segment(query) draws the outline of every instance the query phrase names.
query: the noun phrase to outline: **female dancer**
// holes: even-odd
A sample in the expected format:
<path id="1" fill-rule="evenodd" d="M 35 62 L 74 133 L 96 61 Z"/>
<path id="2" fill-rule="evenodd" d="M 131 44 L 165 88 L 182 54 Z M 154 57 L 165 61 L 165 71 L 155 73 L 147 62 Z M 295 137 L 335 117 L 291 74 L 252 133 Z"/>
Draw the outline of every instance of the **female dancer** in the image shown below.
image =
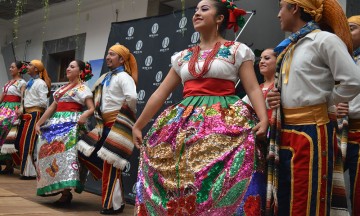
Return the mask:
<path id="1" fill-rule="evenodd" d="M 164 81 L 149 99 L 145 108 L 133 128 L 133 137 L 135 145 L 141 148 L 141 158 L 138 176 L 136 205 L 137 215 L 260 215 L 265 203 L 266 180 L 263 159 L 255 142 L 255 135 L 264 137 L 268 126 L 268 120 L 264 100 L 253 69 L 254 55 L 250 48 L 241 43 L 226 40 L 220 35 L 226 27 L 233 27 L 238 20 L 232 20 L 247 12 L 237 8 L 231 1 L 219 0 L 203 0 L 198 3 L 193 19 L 194 29 L 200 33 L 201 40 L 198 46 L 183 51 L 172 56 L 172 67 Z M 178 104 L 170 107 L 160 114 L 146 136 L 143 141 L 141 131 L 160 108 L 168 96 L 180 82 L 184 84 L 184 99 Z M 260 121 L 235 94 L 235 82 L 240 78 Z"/>
<path id="2" fill-rule="evenodd" d="M 86 64 L 78 59 L 70 63 L 66 71 L 67 78 L 70 82 L 53 93 L 54 101 L 51 105 L 45 112 L 36 125 L 36 131 L 39 136 L 39 141 L 37 147 L 37 161 L 36 165 L 37 173 L 37 195 L 42 196 L 53 195 L 61 192 L 62 196 L 54 204 L 61 205 L 69 205 L 72 199 L 71 189 L 75 189 L 76 192 L 81 192 L 84 186 L 80 183 L 78 154 L 76 146 L 80 132 L 84 131 L 87 118 L 93 114 L 94 108 L 92 92 L 83 82 L 92 77 L 90 63 Z M 82 113 L 82 105 L 86 105 L 88 109 Z"/>
<path id="3" fill-rule="evenodd" d="M 268 93 L 274 86 L 275 75 L 276 67 L 276 55 L 272 48 L 267 48 L 269 49 L 266 49 L 261 53 L 259 65 L 260 72 L 264 77 L 264 83 L 260 84 L 260 87 L 262 90 L 264 98 L 265 99 Z M 273 110 L 267 107 L 268 116 L 269 122 L 271 119 L 272 111 Z M 243 99 L 245 102 L 251 105 L 251 104 L 247 95 Z"/>
<path id="4" fill-rule="evenodd" d="M 26 85 L 26 81 L 22 78 L 21 74 L 26 73 L 26 65 L 20 61 L 15 61 L 10 66 L 10 72 L 12 79 L 6 83 L 3 89 L 3 92 L 0 97 L 0 146 L 2 154 L 0 154 L 0 159 L 1 161 L 5 160 L 6 168 L 0 172 L 0 174 L 12 174 L 14 170 L 13 169 L 13 161 L 10 154 L 8 154 L 7 147 L 12 146 L 14 149 L 14 144 L 17 134 L 19 121 L 17 116 L 21 115 L 20 107 L 23 93 Z"/>

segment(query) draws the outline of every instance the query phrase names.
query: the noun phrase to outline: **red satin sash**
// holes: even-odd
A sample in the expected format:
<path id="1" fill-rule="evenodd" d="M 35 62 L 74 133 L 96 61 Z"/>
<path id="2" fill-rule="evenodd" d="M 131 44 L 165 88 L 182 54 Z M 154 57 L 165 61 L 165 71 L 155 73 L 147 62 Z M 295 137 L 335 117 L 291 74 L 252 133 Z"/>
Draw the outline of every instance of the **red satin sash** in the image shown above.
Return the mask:
<path id="1" fill-rule="evenodd" d="M 81 112 L 82 110 L 82 105 L 78 103 L 74 102 L 58 102 L 58 103 L 57 107 L 56 112 L 62 112 L 66 111 L 73 112 Z"/>
<path id="2" fill-rule="evenodd" d="M 221 79 L 213 78 L 201 78 L 199 79 L 195 79 L 187 81 L 184 84 L 183 97 L 185 98 L 191 96 L 220 96 L 235 95 L 235 85 L 233 81 Z"/>
<path id="3" fill-rule="evenodd" d="M 14 95 L 5 95 L 3 99 L 3 102 L 19 102 L 21 101 L 21 97 Z"/>

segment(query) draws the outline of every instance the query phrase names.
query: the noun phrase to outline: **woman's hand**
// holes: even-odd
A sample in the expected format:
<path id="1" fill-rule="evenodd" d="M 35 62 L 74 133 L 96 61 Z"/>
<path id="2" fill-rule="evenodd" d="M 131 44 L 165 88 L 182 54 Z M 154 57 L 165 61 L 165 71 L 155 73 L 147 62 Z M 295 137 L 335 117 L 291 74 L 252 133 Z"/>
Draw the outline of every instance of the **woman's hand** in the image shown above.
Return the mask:
<path id="1" fill-rule="evenodd" d="M 274 109 L 279 107 L 280 106 L 280 102 L 281 98 L 280 93 L 278 90 L 279 89 L 274 88 L 269 92 L 268 93 L 266 98 L 267 104 L 268 104 L 270 109 Z"/>
<path id="2" fill-rule="evenodd" d="M 344 117 L 349 114 L 349 107 L 348 103 L 339 103 L 336 107 L 336 113 L 337 117 L 341 118 Z"/>
<path id="3" fill-rule="evenodd" d="M 35 130 L 36 134 L 41 135 L 40 125 L 36 124 L 35 126 Z"/>
<path id="4" fill-rule="evenodd" d="M 266 137 L 268 128 L 268 120 L 264 120 L 262 121 L 261 121 L 252 129 L 255 133 L 257 137 L 262 138 Z"/>
<path id="5" fill-rule="evenodd" d="M 17 115 L 17 116 L 21 116 L 23 113 L 23 108 L 22 107 L 18 108 L 16 106 L 16 111 L 15 111 Z"/>
<path id="6" fill-rule="evenodd" d="M 142 133 L 140 129 L 136 127 L 133 127 L 132 131 L 133 141 L 133 142 L 136 147 L 136 148 L 140 149 L 142 144 Z"/>
<path id="7" fill-rule="evenodd" d="M 80 125 L 84 125 L 86 123 L 87 119 L 88 118 L 83 115 L 81 115 L 77 123 Z"/>

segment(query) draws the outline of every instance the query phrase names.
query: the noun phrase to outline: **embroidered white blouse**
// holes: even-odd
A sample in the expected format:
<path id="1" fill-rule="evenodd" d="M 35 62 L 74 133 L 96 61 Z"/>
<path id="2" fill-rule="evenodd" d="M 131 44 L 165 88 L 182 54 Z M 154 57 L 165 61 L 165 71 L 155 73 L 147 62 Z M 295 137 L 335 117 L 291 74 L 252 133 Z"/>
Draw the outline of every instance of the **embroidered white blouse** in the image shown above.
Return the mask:
<path id="1" fill-rule="evenodd" d="M 101 106 L 100 108 L 102 113 L 105 113 L 117 110 L 120 110 L 124 103 L 126 102 L 130 109 L 135 113 L 136 111 L 137 98 L 136 87 L 135 82 L 129 74 L 125 72 L 120 72 L 113 75 L 110 81 L 109 86 L 103 85 Z"/>
<path id="2" fill-rule="evenodd" d="M 300 107 L 321 104 L 326 102 L 329 106 L 337 104 L 340 102 L 346 102 L 351 100 L 360 93 L 360 77 L 359 68 L 355 65 L 353 60 L 349 54 L 344 43 L 335 35 L 325 31 L 321 31 L 309 34 L 300 40 L 295 47 L 291 64 L 288 83 L 282 84 L 281 95 L 281 102 L 283 106 L 287 108 Z M 339 81 L 341 83 L 335 86 L 335 81 Z M 283 81 L 285 78 L 285 74 L 283 74 Z"/>
<path id="3" fill-rule="evenodd" d="M 26 81 L 23 79 L 18 79 L 20 80 L 16 80 L 10 87 L 8 87 L 6 94 L 9 95 L 21 96 L 21 90 L 22 86 L 26 85 Z M 5 90 L 5 88 L 6 84 L 3 88 L 3 93 Z"/>
<path id="4" fill-rule="evenodd" d="M 207 78 L 215 78 L 229 80 L 235 83 L 239 80 L 239 69 L 242 63 L 249 60 L 254 61 L 254 55 L 251 49 L 247 46 L 239 42 L 234 42 L 230 41 L 222 44 L 210 67 L 209 71 L 202 77 Z M 177 74 L 181 77 L 182 83 L 195 78 L 195 77 L 191 75 L 188 69 L 188 64 L 193 52 L 187 49 L 174 55 L 171 58 L 172 67 L 174 68 Z M 200 69 L 203 67 L 205 59 L 211 50 L 201 50 L 199 56 L 198 61 L 198 65 L 195 66 L 196 72 L 200 74 Z"/>
<path id="5" fill-rule="evenodd" d="M 47 108 L 48 100 L 48 96 L 47 98 L 48 92 L 48 88 L 44 80 L 37 78 L 38 79 L 34 79 L 34 83 L 33 84 L 30 88 L 25 90 L 24 101 L 24 106 L 25 108 L 36 107 L 40 107 Z"/>

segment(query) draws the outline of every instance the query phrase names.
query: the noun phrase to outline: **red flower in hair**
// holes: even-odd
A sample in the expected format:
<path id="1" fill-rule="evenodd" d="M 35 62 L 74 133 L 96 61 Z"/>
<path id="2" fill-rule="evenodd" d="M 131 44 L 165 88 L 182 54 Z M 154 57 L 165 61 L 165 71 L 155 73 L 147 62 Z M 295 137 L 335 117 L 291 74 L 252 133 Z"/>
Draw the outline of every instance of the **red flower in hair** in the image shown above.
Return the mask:
<path id="1" fill-rule="evenodd" d="M 27 68 L 25 63 L 24 62 L 19 70 L 21 75 L 22 74 L 26 74 L 27 72 Z"/>
<path id="2" fill-rule="evenodd" d="M 240 22 L 242 22 L 243 17 L 241 17 L 247 13 L 243 10 L 236 8 L 233 9 L 229 9 L 229 19 L 227 28 L 229 29 L 234 28 L 234 32 L 237 32 L 239 28 Z"/>
<path id="3" fill-rule="evenodd" d="M 88 62 L 86 62 L 84 72 L 83 70 L 83 74 L 82 72 L 80 76 L 81 80 L 83 80 L 85 82 L 89 80 L 90 80 L 93 75 L 92 72 L 92 68 L 90 63 Z"/>
<path id="4" fill-rule="evenodd" d="M 237 32 L 238 28 L 243 26 L 245 24 L 245 20 L 243 16 L 246 15 L 246 11 L 243 10 L 238 8 L 237 7 L 234 3 L 228 0 L 217 0 L 220 2 L 224 4 L 228 9 L 229 15 L 229 19 L 227 25 L 227 29 L 231 29 L 234 28 L 234 32 Z"/>

